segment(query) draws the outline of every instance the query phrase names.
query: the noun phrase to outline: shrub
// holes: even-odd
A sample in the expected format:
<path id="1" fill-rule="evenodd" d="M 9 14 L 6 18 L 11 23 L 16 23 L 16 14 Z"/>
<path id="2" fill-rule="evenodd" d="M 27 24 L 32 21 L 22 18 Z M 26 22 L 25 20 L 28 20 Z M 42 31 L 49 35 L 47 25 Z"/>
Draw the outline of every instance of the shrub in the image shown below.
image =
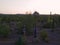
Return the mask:
<path id="1" fill-rule="evenodd" d="M 26 40 L 25 37 L 22 36 L 21 35 L 16 43 L 16 45 L 25 45 Z"/>
<path id="2" fill-rule="evenodd" d="M 17 25 L 19 29 L 19 33 L 21 33 L 22 29 L 23 26 L 26 25 L 26 34 L 28 35 L 32 35 L 33 31 L 32 30 L 34 22 L 34 20 L 32 16 L 27 16 L 23 17 L 21 20 L 20 18 L 20 22 L 17 23 Z"/>
<path id="3" fill-rule="evenodd" d="M 54 24 L 52 19 L 51 21 L 50 21 L 43 25 L 45 26 L 42 27 L 47 28 L 53 28 L 54 25 L 52 24 Z"/>
<path id="4" fill-rule="evenodd" d="M 33 35 L 32 25 L 31 27 L 31 25 L 27 25 L 26 29 L 26 33 L 29 37 L 29 35 Z"/>
<path id="5" fill-rule="evenodd" d="M 22 22 L 18 21 L 20 22 L 17 22 L 18 32 L 18 34 L 21 34 L 22 26 L 23 26 Z"/>
<path id="6" fill-rule="evenodd" d="M 40 37 L 43 39 L 41 40 L 48 41 L 48 35 L 46 31 L 44 30 L 40 32 Z"/>
<path id="7" fill-rule="evenodd" d="M 10 29 L 8 25 L 0 25 L 0 35 L 3 35 L 3 37 L 7 37 L 9 35 L 10 31 Z"/>

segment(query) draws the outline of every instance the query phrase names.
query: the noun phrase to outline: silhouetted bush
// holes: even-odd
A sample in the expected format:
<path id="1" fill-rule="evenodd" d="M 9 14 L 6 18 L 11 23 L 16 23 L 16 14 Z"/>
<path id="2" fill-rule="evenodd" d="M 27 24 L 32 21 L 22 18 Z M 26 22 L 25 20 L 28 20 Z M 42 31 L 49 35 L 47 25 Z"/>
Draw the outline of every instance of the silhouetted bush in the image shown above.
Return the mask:
<path id="1" fill-rule="evenodd" d="M 2 37 L 7 37 L 10 33 L 10 29 L 8 25 L 0 25 L 0 35 L 4 36 Z"/>
<path id="2" fill-rule="evenodd" d="M 45 23 L 43 27 L 46 28 L 53 28 L 54 25 L 52 24 L 54 24 L 52 19 L 51 21 L 50 19 L 50 21 L 46 22 L 46 25 Z"/>
<path id="3" fill-rule="evenodd" d="M 23 26 L 22 22 L 18 21 L 20 22 L 17 22 L 18 32 L 16 33 L 21 34 L 22 26 Z"/>
<path id="4" fill-rule="evenodd" d="M 18 40 L 15 44 L 16 45 L 26 45 L 26 40 L 24 36 L 20 36 Z"/>
<path id="5" fill-rule="evenodd" d="M 44 30 L 43 29 L 40 33 L 40 36 L 43 41 L 47 41 L 48 43 L 48 35 L 46 31 Z"/>
<path id="6" fill-rule="evenodd" d="M 24 16 L 26 17 L 22 17 L 18 23 L 17 21 L 17 25 L 19 29 L 19 33 L 21 33 L 24 25 L 26 25 L 26 28 L 25 26 L 26 30 L 26 35 L 32 35 L 33 31 L 32 29 L 33 27 L 34 21 L 35 21 L 33 17 L 31 16 Z M 21 21 L 21 19 L 22 19 L 22 20 Z"/>

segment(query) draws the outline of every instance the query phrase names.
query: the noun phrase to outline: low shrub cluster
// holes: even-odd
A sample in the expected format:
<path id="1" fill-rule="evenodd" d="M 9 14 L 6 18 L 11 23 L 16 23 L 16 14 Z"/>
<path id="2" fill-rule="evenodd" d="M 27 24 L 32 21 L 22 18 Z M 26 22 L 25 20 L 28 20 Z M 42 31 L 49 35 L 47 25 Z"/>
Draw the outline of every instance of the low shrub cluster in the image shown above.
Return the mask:
<path id="1" fill-rule="evenodd" d="M 4 37 L 8 37 L 8 36 L 10 33 L 10 29 L 9 25 L 4 25 L 0 24 L 0 36 Z"/>
<path id="2" fill-rule="evenodd" d="M 43 41 L 48 42 L 48 35 L 46 31 L 44 30 L 43 29 L 40 33 L 40 36 Z"/>

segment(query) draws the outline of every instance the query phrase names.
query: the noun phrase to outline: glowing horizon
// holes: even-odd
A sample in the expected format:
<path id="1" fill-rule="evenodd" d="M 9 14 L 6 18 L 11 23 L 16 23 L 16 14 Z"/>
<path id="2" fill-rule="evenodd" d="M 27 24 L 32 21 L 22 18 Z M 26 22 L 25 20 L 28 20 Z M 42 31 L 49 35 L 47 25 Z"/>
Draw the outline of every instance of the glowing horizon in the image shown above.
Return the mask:
<path id="1" fill-rule="evenodd" d="M 41 14 L 50 14 L 50 10 L 52 13 L 52 14 L 56 14 L 54 13 L 60 14 L 60 5 L 59 7 L 60 3 L 60 0 L 0 0 L 0 13 L 2 13 L 13 14 L 20 13 L 18 14 L 23 13 L 23 14 L 27 12 L 26 11 L 30 12 L 29 11 L 33 13 L 35 11 L 39 12 Z"/>

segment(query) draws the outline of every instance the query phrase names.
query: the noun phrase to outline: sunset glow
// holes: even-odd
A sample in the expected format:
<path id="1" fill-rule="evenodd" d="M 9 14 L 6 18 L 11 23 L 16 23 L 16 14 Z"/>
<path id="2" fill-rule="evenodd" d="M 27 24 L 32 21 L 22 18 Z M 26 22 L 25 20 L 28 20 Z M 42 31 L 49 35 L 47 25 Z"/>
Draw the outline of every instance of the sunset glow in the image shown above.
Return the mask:
<path id="1" fill-rule="evenodd" d="M 19 13 L 26 13 L 27 10 L 29 12 L 30 10 L 33 14 L 34 11 L 37 11 L 41 14 L 49 14 L 50 12 L 50 10 L 53 14 L 56 13 L 60 14 L 60 5 L 59 7 L 60 3 L 60 0 L 0 0 L 0 13 L 9 13 L 7 14 L 13 13 L 11 14 L 16 13 L 14 14 Z"/>

